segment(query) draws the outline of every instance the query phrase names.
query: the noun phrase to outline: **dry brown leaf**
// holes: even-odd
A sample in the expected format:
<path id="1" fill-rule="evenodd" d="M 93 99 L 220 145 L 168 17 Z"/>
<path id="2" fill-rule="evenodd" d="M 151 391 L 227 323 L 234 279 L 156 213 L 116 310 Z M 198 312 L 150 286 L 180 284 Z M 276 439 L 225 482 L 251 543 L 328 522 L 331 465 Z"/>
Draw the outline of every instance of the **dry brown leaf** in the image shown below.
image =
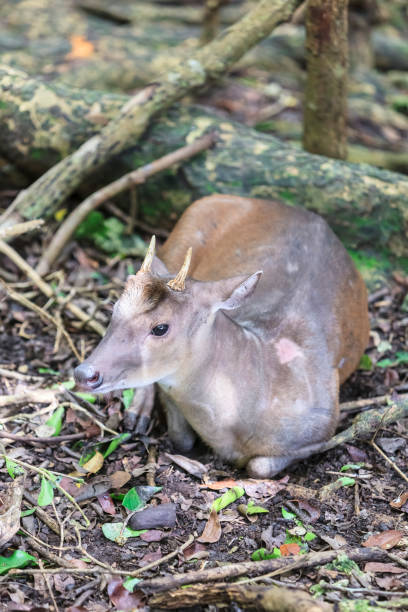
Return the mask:
<path id="1" fill-rule="evenodd" d="M 97 473 L 102 467 L 104 462 L 104 458 L 102 454 L 98 451 L 96 451 L 95 455 L 81 467 L 89 473 Z"/>
<path id="2" fill-rule="evenodd" d="M 228 479 L 226 480 L 210 482 L 203 484 L 198 485 L 202 488 L 209 488 L 209 489 L 218 491 L 224 488 L 230 488 L 235 486 L 239 483 L 238 482 L 232 479 Z"/>
<path id="3" fill-rule="evenodd" d="M 185 560 L 196 559 L 203 559 L 209 557 L 209 552 L 204 544 L 194 541 L 191 545 L 184 550 L 183 553 Z"/>
<path id="4" fill-rule="evenodd" d="M 165 453 L 165 456 L 177 465 L 192 475 L 202 480 L 203 475 L 208 471 L 206 466 L 196 460 L 191 459 L 182 455 L 176 455 Z"/>
<path id="5" fill-rule="evenodd" d="M 306 511 L 310 516 L 309 521 L 312 523 L 316 521 L 317 521 L 320 516 L 320 509 L 314 504 L 312 504 L 306 500 L 298 499 L 297 501 L 300 509 L 306 510 Z"/>
<path id="6" fill-rule="evenodd" d="M 222 531 L 220 521 L 217 512 L 213 509 L 201 535 L 198 539 L 199 542 L 208 543 L 213 543 L 218 542 L 221 536 Z"/>
<path id="7" fill-rule="evenodd" d="M 381 533 L 370 536 L 366 541 L 361 544 L 365 547 L 379 547 L 385 550 L 389 549 L 397 545 L 403 536 L 404 535 L 402 531 L 394 530 L 389 530 Z"/>
<path id="8" fill-rule="evenodd" d="M 123 586 L 123 579 L 114 577 L 108 585 L 107 590 L 110 599 L 117 609 L 127 612 L 137 609 L 143 604 L 144 596 L 141 591 L 136 591 L 131 593 Z"/>
<path id="9" fill-rule="evenodd" d="M 165 537 L 165 535 L 162 531 L 154 529 L 150 530 L 146 532 L 141 534 L 140 539 L 146 542 L 155 542 L 159 541 Z"/>
<path id="10" fill-rule="evenodd" d="M 379 572 L 390 573 L 394 573 L 398 574 L 401 573 L 405 573 L 407 570 L 401 567 L 396 566 L 396 565 L 391 563 L 373 562 L 367 562 L 364 567 L 364 572 L 370 572 L 374 573 Z"/>
<path id="11" fill-rule="evenodd" d="M 71 51 L 64 57 L 68 60 L 80 59 L 84 59 L 90 57 L 94 52 L 94 47 L 93 43 L 84 38 L 82 35 L 72 35 L 70 39 L 71 47 Z"/>
<path id="12" fill-rule="evenodd" d="M 2 504 L 0 518 L 0 547 L 2 547 L 13 537 L 20 527 L 20 512 L 22 499 L 24 488 L 24 477 L 20 477 L 10 483 L 7 483 L 7 488 L 2 491 Z"/>
<path id="13" fill-rule="evenodd" d="M 285 486 L 289 479 L 288 475 L 279 480 L 263 480 L 249 479 L 238 481 L 238 484 L 242 486 L 248 496 L 257 499 L 268 497 L 274 497 L 277 493 L 286 488 Z"/>
<path id="14" fill-rule="evenodd" d="M 390 502 L 390 506 L 396 509 L 397 509 L 401 508 L 404 504 L 408 502 L 408 491 L 405 491 L 396 498 L 394 499 Z"/>
<path id="15" fill-rule="evenodd" d="M 404 589 L 404 584 L 399 579 L 391 575 L 389 576 L 380 577 L 376 576 L 375 579 L 376 582 L 381 589 L 392 592 L 392 589 Z"/>
<path id="16" fill-rule="evenodd" d="M 97 497 L 98 501 L 104 512 L 105 512 L 113 516 L 116 514 L 114 502 L 108 493 L 103 493 L 103 494 Z"/>
<path id="17" fill-rule="evenodd" d="M 109 478 L 113 489 L 117 489 L 122 487 L 130 480 L 131 476 L 127 471 L 119 470 L 110 475 Z"/>

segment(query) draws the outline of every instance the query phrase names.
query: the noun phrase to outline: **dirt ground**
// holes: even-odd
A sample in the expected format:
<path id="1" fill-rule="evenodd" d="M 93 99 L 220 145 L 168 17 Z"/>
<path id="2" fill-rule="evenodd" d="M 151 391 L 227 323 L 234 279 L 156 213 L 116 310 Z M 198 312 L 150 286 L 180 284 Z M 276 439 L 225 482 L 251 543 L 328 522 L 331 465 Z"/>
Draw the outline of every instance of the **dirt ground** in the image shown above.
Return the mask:
<path id="1" fill-rule="evenodd" d="M 401 602 L 408 585 L 407 552 L 408 478 L 395 470 L 406 471 L 408 455 L 408 419 L 377 429 L 375 441 L 385 457 L 371 443 L 356 440 L 299 463 L 283 472 L 281 481 L 255 483 L 248 480 L 246 474 L 221 461 L 201 443 L 189 456 L 183 470 L 168 438 L 160 405 L 156 405 L 147 434 L 131 436 L 84 476 L 86 490 L 79 504 L 90 525 L 86 530 L 79 509 L 56 487 L 51 504 L 21 519 L 21 528 L 7 541 L 1 554 L 8 558 L 14 550 L 26 551 L 38 561 L 0 577 L 0 606 L 5 610 L 78 610 L 159 608 L 136 584 L 133 594 L 121 586 L 126 574 L 155 562 L 137 577 L 144 580 L 248 561 L 255 550 L 264 549 L 297 559 L 305 552 L 337 550 L 339 554 L 362 546 L 370 536 L 383 535 L 373 543 L 394 556 L 381 564 L 368 560 L 348 569 L 340 563 L 296 569 L 254 584 L 295 587 L 312 592 L 335 606 L 347 600 L 361 600 L 361 610 L 404 607 Z M 20 404 L 5 401 L 1 414 L 2 456 L 26 464 L 22 511 L 34 508 L 39 494 L 41 475 L 29 466 L 63 474 L 81 473 L 80 457 L 90 453 L 101 440 L 109 441 L 116 436 L 95 426 L 95 418 L 114 432 L 127 432 L 132 419 L 125 414 L 122 396 L 99 398 L 94 406 L 71 396 L 59 395 L 53 402 L 34 395 Z M 0 299 L 0 398 L 30 390 L 39 391 L 70 379 L 77 361 L 66 341 L 52 323 L 43 321 L 38 313 L 8 298 L 3 290 Z M 398 275 L 370 296 L 371 337 L 368 351 L 372 364 L 390 358 L 390 364 L 356 372 L 343 387 L 340 400 L 346 402 L 388 394 L 393 402 L 408 389 L 408 361 L 402 356 L 406 346 L 408 278 Z M 85 243 L 73 243 L 64 257 L 61 270 L 47 279 L 57 291 L 106 326 L 112 308 L 132 261 L 107 258 Z M 167 503 L 165 516 L 139 536 L 126 539 L 121 545 L 104 537 L 102 524 L 123 521 L 130 513 L 117 497 L 135 487 L 140 496 L 146 495 L 148 512 Z M 47 309 L 57 320 L 63 308 L 47 301 L 33 284 L 25 280 L 11 260 L 0 258 L 1 275 L 14 290 Z M 218 513 L 208 542 L 198 542 L 208 518 L 211 504 L 229 488 L 211 489 L 211 483 L 233 479 L 227 486 L 243 486 L 243 495 Z M 87 328 L 78 329 L 76 319 L 67 311 L 60 315 L 79 353 L 87 354 L 99 337 Z M 60 437 L 79 433 L 81 439 L 66 439 L 53 444 L 42 427 L 61 401 L 66 406 Z M 42 249 L 39 235 L 12 244 L 33 266 Z M 208 583 L 202 583 L 195 610 L 248 609 L 243 603 L 209 603 L 205 596 Z M 12 480 L 1 458 L 1 501 L 4 509 Z M 346 428 L 357 413 L 377 406 L 373 404 L 344 412 L 338 429 Z M 250 515 L 239 507 L 251 501 L 268 512 Z M 130 479 L 118 488 L 110 476 L 126 471 Z M 79 489 L 65 478 L 59 483 L 75 497 Z M 5 432 L 21 436 L 21 441 L 4 439 Z M 46 438 L 43 442 L 29 442 L 32 436 Z M 98 447 L 100 453 L 106 451 L 107 443 Z M 166 561 L 165 556 L 175 550 L 176 554 Z M 181 550 L 190 537 L 194 542 Z M 348 476 L 343 487 L 337 481 Z M 122 570 L 124 575 L 112 575 L 115 570 Z M 180 599 L 175 609 L 184 608 Z M 164 608 L 172 607 L 169 599 Z"/>

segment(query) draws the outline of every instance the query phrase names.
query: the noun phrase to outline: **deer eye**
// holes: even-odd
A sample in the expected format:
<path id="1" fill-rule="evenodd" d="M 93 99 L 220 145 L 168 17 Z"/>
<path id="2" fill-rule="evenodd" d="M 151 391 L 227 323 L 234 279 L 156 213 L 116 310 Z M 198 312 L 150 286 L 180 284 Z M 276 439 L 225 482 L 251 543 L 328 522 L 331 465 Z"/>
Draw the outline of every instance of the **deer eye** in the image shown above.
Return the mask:
<path id="1" fill-rule="evenodd" d="M 160 324 L 151 329 L 151 333 L 152 335 L 157 336 L 162 336 L 166 334 L 169 328 L 169 325 L 167 324 Z"/>

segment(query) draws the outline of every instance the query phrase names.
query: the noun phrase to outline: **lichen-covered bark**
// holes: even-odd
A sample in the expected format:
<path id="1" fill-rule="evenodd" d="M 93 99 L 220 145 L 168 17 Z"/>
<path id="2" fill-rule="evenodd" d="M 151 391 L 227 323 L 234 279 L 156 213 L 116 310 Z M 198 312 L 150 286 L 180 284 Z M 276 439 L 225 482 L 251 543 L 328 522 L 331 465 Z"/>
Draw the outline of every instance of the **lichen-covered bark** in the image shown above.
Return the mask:
<path id="1" fill-rule="evenodd" d="M 117 117 L 102 129 L 100 133 L 84 143 L 77 151 L 64 159 L 46 173 L 29 188 L 20 194 L 16 202 L 16 211 L 26 219 L 46 214 L 60 205 L 80 184 L 84 179 L 116 155 L 138 142 L 152 118 L 191 91 L 222 75 L 250 48 L 267 36 L 277 24 L 288 19 L 301 0 L 260 0 L 252 11 L 210 43 L 178 65 L 174 70 L 163 75 L 161 79 L 140 92 L 126 103 Z"/>
<path id="2" fill-rule="evenodd" d="M 305 206 L 322 214 L 349 247 L 389 248 L 394 254 L 408 256 L 408 177 L 377 169 L 367 165 L 345 163 L 310 154 L 272 137 L 227 120 L 206 109 L 195 106 L 178 106 L 154 122 L 146 133 L 142 143 L 130 148 L 101 169 L 98 179 L 106 182 L 161 156 L 191 141 L 206 130 L 216 129 L 219 134 L 219 142 L 213 149 L 183 164 L 182 168 L 169 170 L 138 188 L 141 216 L 150 223 L 169 227 L 194 198 L 217 192 L 271 198 Z M 58 159 L 72 152 L 87 139 L 97 133 L 103 123 L 113 116 L 128 98 L 47 85 L 6 68 L 0 74 L 0 126 L 8 126 L 6 132 L 0 131 L 0 154 L 16 161 L 23 168 L 27 165 L 34 175 L 38 164 L 43 172 Z M 92 122 L 88 111 L 97 103 L 101 105 Z M 50 206 L 47 213 L 53 214 L 57 207 Z"/>
<path id="3" fill-rule="evenodd" d="M 347 154 L 347 80 L 348 58 L 347 27 L 347 10 L 348 0 L 309 0 L 306 13 L 306 48 L 307 76 L 304 106 L 304 122 L 303 145 L 307 151 L 345 160 Z"/>
<path id="4" fill-rule="evenodd" d="M 111 180 L 183 145 L 210 129 L 216 129 L 219 134 L 219 142 L 213 149 L 183 164 L 182 168 L 169 170 L 138 188 L 141 216 L 152 224 L 171 227 L 177 217 L 194 198 L 217 192 L 279 199 L 291 203 L 305 206 L 322 214 L 349 247 L 389 248 L 394 254 L 408 256 L 408 178 L 366 165 L 345 163 L 306 153 L 273 137 L 225 119 L 207 109 L 196 106 L 177 106 L 153 123 L 139 145 L 131 147 L 106 165 L 86 185 L 88 192 L 97 185 L 96 180 Z M 117 113 L 128 97 L 75 90 L 42 83 L 5 67 L 0 73 L 0 155 L 18 162 L 21 168 L 28 167 L 34 175 L 38 164 L 42 172 L 57 160 L 70 153 L 101 129 L 101 125 Z M 101 106 L 91 122 L 88 112 L 97 102 Z M 53 214 L 58 206 L 49 206 L 48 213 Z"/>

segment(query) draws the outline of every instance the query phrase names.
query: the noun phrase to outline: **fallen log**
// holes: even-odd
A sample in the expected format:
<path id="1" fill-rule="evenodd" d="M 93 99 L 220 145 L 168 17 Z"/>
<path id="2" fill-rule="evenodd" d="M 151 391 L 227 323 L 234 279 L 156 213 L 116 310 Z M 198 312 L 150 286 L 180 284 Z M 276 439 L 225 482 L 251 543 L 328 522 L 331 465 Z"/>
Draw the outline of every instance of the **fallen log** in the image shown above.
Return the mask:
<path id="1" fill-rule="evenodd" d="M 87 184 L 88 190 L 100 186 L 101 177 L 106 182 L 158 158 L 187 143 L 209 130 L 216 130 L 219 135 L 218 143 L 213 149 L 187 162 L 177 171 L 172 170 L 138 188 L 141 217 L 152 225 L 171 227 L 177 217 L 194 198 L 216 192 L 277 199 L 303 205 L 324 215 L 337 233 L 349 247 L 375 246 L 388 249 L 398 256 L 408 254 L 408 177 L 364 165 L 345 163 L 309 154 L 279 140 L 228 120 L 207 109 L 192 105 L 173 108 L 152 123 L 139 146 L 131 147 L 99 171 L 99 185 L 94 177 Z M 5 66 L 0 68 L 0 154 L 35 178 L 99 131 L 102 125 L 114 117 L 128 98 L 124 96 L 72 89 L 58 85 L 46 84 Z M 44 215 L 40 205 L 21 212 L 25 221 Z M 47 212 L 48 216 L 55 214 L 56 208 L 51 206 Z"/>

